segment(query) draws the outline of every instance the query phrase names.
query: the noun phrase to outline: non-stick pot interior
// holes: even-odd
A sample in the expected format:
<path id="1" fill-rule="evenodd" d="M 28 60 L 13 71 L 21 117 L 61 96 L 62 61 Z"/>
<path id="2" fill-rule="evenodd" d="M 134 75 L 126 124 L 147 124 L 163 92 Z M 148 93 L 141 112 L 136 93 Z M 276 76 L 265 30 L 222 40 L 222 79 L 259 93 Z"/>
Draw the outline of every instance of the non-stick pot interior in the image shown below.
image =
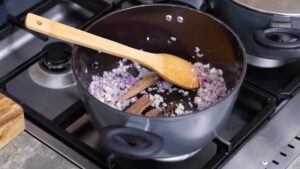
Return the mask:
<path id="1" fill-rule="evenodd" d="M 242 49 L 238 41 L 228 29 L 224 25 L 207 15 L 194 10 L 176 6 L 160 5 L 153 5 L 149 6 L 142 6 L 124 10 L 111 14 L 97 21 L 86 30 L 92 33 L 127 45 L 139 49 L 151 52 L 165 53 L 169 53 L 180 56 L 192 62 L 200 61 L 205 64 L 209 63 L 216 68 L 220 68 L 224 71 L 224 76 L 228 89 L 234 89 L 243 75 L 245 62 Z M 118 65 L 119 58 L 82 47 L 74 47 L 78 49 L 73 54 L 73 66 L 75 74 L 83 87 L 88 90 L 92 75 L 101 75 L 106 70 L 110 70 Z M 177 101 L 175 100 L 185 99 L 181 94 L 174 93 L 167 96 L 167 101 Z M 196 56 L 195 51 L 196 46 L 200 49 L 200 53 L 204 54 L 203 58 L 197 57 L 193 58 L 192 56 Z M 191 92 L 189 97 L 193 97 L 197 92 Z"/>

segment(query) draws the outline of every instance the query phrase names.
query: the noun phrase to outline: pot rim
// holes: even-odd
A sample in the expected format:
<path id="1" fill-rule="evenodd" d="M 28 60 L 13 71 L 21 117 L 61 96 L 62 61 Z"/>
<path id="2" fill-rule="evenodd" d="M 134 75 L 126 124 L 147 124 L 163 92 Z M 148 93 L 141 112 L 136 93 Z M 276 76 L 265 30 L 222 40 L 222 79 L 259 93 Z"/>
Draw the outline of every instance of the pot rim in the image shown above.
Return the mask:
<path id="1" fill-rule="evenodd" d="M 124 113 L 132 117 L 137 117 L 143 119 L 148 119 L 161 121 L 168 120 L 180 119 L 183 118 L 196 116 L 197 114 L 210 109 L 214 107 L 220 103 L 223 102 L 230 97 L 235 94 L 236 91 L 239 90 L 242 83 L 245 77 L 246 72 L 247 68 L 247 62 L 246 51 L 244 46 L 242 42 L 235 32 L 228 26 L 220 20 L 209 14 L 196 9 L 191 8 L 183 6 L 171 4 L 148 4 L 146 5 L 139 5 L 119 10 L 110 13 L 98 19 L 85 28 L 84 31 L 87 31 L 103 19 L 115 14 L 121 12 L 137 8 L 149 7 L 162 6 L 168 7 L 181 8 L 193 11 L 206 16 L 212 19 L 218 23 L 226 28 L 236 40 L 242 53 L 243 61 L 243 68 L 241 72 L 240 78 L 238 79 L 236 84 L 231 90 L 223 99 L 218 101 L 214 103 L 202 110 L 197 111 L 179 116 L 163 117 L 152 117 L 137 115 L 129 113 L 115 109 L 108 105 L 102 102 L 97 99 L 84 88 L 81 82 L 78 78 L 78 76 L 75 70 L 75 64 L 73 64 L 77 61 L 73 58 L 76 58 L 74 57 L 78 50 L 82 46 L 74 45 L 72 47 L 72 58 L 71 65 L 75 78 L 77 82 L 77 86 L 79 86 L 81 90 L 95 101 L 103 106 L 104 106 L 109 109 L 121 114 L 124 115 Z"/>

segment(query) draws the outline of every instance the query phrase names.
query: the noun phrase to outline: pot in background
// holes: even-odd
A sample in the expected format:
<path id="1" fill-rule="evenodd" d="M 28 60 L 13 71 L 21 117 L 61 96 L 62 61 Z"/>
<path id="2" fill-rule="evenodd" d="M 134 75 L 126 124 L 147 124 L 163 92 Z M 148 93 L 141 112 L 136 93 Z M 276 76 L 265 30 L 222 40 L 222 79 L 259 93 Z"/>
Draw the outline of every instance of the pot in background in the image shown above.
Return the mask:
<path id="1" fill-rule="evenodd" d="M 141 159 L 152 159 L 164 161 L 180 160 L 189 157 L 218 135 L 218 131 L 224 126 L 230 115 L 246 71 L 246 63 L 244 47 L 236 35 L 225 25 L 211 16 L 200 11 L 180 6 L 170 5 L 144 5 L 121 10 L 108 15 L 100 19 L 87 28 L 86 31 L 126 44 L 130 46 L 152 52 L 164 52 L 174 54 L 182 57 L 193 62 L 199 61 L 205 63 L 210 63 L 214 66 L 223 70 L 225 79 L 227 86 L 230 91 L 226 97 L 222 100 L 201 111 L 195 111 L 194 113 L 176 117 L 159 117 L 155 118 L 143 116 L 138 116 L 114 109 L 98 100 L 88 92 L 88 88 L 91 81 L 91 76 L 116 67 L 119 58 L 78 46 L 73 48 L 72 67 L 84 104 L 90 114 L 92 122 L 95 127 L 100 133 L 101 145 L 116 155 L 128 158 Z M 191 58 L 195 53 L 195 46 L 199 47 L 204 55 L 202 58 Z M 177 40 L 171 44 L 166 43 L 172 37 L 176 37 Z M 95 61 L 101 64 L 97 69 L 92 66 Z M 182 94 L 168 99 L 182 99 Z M 147 41 L 147 37 L 151 38 Z"/>
<path id="2" fill-rule="evenodd" d="M 239 36 L 245 45 L 248 56 L 248 63 L 255 66 L 267 68 L 277 67 L 300 59 L 300 3 L 296 0 L 286 0 L 282 1 L 264 0 L 256 1 L 258 0 L 208 0 L 212 13 L 230 26 Z"/>

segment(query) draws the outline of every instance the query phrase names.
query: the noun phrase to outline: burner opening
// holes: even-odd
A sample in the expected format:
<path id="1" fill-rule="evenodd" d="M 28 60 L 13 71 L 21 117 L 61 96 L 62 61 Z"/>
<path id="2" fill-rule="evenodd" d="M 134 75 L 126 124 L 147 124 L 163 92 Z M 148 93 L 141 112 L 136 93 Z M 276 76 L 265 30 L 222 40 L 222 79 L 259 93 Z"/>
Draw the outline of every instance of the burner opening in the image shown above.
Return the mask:
<path id="1" fill-rule="evenodd" d="M 40 66 L 46 70 L 54 73 L 58 73 L 63 72 L 70 69 L 71 51 L 71 46 L 65 43 L 61 42 L 55 42 L 57 43 L 52 43 L 48 45 L 44 48 L 45 53 L 40 62 Z"/>

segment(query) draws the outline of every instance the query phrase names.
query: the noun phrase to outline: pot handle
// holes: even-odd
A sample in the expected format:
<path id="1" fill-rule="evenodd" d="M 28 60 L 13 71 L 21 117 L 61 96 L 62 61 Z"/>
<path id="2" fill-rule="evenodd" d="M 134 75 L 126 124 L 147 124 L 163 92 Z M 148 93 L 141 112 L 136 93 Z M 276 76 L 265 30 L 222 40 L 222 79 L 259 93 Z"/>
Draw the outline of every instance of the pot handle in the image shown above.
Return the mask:
<path id="1" fill-rule="evenodd" d="M 254 38 L 258 44 L 269 48 L 284 49 L 300 49 L 300 31 L 299 29 L 289 28 L 270 28 L 263 30 L 259 30 L 254 33 Z"/>
<path id="2" fill-rule="evenodd" d="M 104 146 L 108 150 L 113 153 L 119 156 L 127 157 L 135 159 L 139 159 L 150 158 L 152 157 L 162 149 L 163 139 L 159 136 L 153 133 L 143 131 L 143 130 L 133 128 L 129 127 L 117 126 L 104 127 L 100 132 L 100 140 Z"/>

